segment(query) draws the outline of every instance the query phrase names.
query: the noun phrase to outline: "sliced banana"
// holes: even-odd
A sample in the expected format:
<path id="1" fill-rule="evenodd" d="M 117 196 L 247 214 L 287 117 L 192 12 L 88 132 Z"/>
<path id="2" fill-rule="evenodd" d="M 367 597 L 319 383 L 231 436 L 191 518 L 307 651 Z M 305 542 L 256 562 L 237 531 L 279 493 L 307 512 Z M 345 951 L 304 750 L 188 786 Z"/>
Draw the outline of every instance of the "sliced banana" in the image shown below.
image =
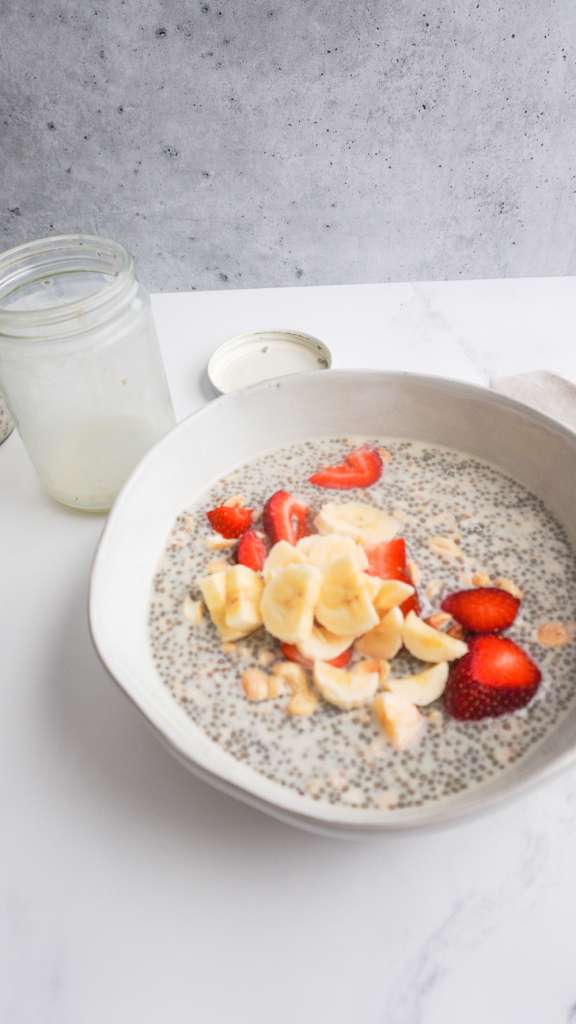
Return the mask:
<path id="1" fill-rule="evenodd" d="M 241 638 L 246 634 L 241 631 L 233 629 L 226 624 L 226 603 L 227 597 L 226 570 L 207 576 L 199 581 L 199 586 L 212 620 L 223 642 L 232 642 Z"/>
<path id="2" fill-rule="evenodd" d="M 306 560 L 304 554 L 295 547 L 286 541 L 282 540 L 275 544 L 271 549 L 265 561 L 263 569 L 264 580 L 267 582 L 271 579 L 275 572 L 286 567 L 291 564 L 304 564 Z"/>
<path id="3" fill-rule="evenodd" d="M 286 643 L 297 644 L 309 636 L 312 631 L 315 607 L 318 600 L 322 583 L 322 574 L 315 566 L 304 565 L 290 565 L 276 571 L 265 586 L 261 602 L 261 611 L 265 627 L 275 637 Z"/>
<path id="4" fill-rule="evenodd" d="M 380 578 L 365 573 L 365 583 L 371 601 L 375 604 L 382 586 L 383 582 Z"/>
<path id="5" fill-rule="evenodd" d="M 259 575 L 250 568 L 242 564 L 238 564 L 229 568 L 226 573 L 226 597 L 225 618 L 226 626 L 234 630 L 247 634 L 257 629 L 263 622 L 260 610 L 260 601 L 263 588 L 263 582 Z"/>
<path id="6" fill-rule="evenodd" d="M 319 661 L 314 663 L 314 682 L 319 692 L 326 701 L 344 710 L 350 710 L 370 703 L 378 690 L 379 682 L 379 673 L 349 672 Z"/>
<path id="7" fill-rule="evenodd" d="M 373 506 L 358 502 L 324 504 L 314 522 L 320 534 L 326 534 L 335 533 L 350 537 L 364 546 L 370 546 L 392 539 L 400 529 L 400 523 L 392 516 Z"/>
<path id="8" fill-rule="evenodd" d="M 400 696 L 417 706 L 426 706 L 439 698 L 444 691 L 448 679 L 449 667 L 447 662 L 440 662 L 421 672 L 413 675 L 396 678 L 388 677 L 384 683 L 384 689 Z"/>
<path id="9" fill-rule="evenodd" d="M 338 636 L 332 633 L 319 624 L 315 624 L 310 634 L 298 644 L 298 650 L 304 657 L 310 660 L 330 661 L 340 655 L 354 643 L 354 636 Z"/>
<path id="10" fill-rule="evenodd" d="M 468 649 L 467 644 L 447 634 L 435 629 L 427 624 L 411 611 L 406 618 L 403 625 L 402 636 L 404 645 L 410 653 L 420 660 L 427 662 L 434 662 L 451 661 L 459 658 L 466 654 Z"/>
<path id="11" fill-rule="evenodd" d="M 397 694 L 389 692 L 377 694 L 373 702 L 373 708 L 377 721 L 385 733 L 390 743 L 398 750 L 403 750 L 412 746 L 419 742 L 425 729 L 425 720 L 416 706 L 405 698 Z"/>
<path id="12" fill-rule="evenodd" d="M 301 539 L 297 545 L 297 550 L 303 554 L 307 562 L 314 565 L 323 570 L 336 560 L 343 557 L 350 557 L 361 570 L 368 568 L 368 560 L 363 548 L 350 537 L 334 534 L 326 535 L 312 535 Z"/>
<path id="13" fill-rule="evenodd" d="M 394 657 L 400 649 L 403 641 L 402 637 L 403 619 L 402 613 L 398 607 L 392 607 L 377 625 L 358 640 L 356 644 L 356 650 L 367 656 L 381 660 L 388 660 Z"/>
<path id="14" fill-rule="evenodd" d="M 374 601 L 375 607 L 380 616 L 383 616 L 392 608 L 400 605 L 414 593 L 414 587 L 404 582 L 397 580 L 382 580 L 378 593 Z"/>
<path id="15" fill-rule="evenodd" d="M 358 636 L 373 628 L 380 621 L 373 606 L 366 582 L 367 578 L 350 558 L 343 558 L 336 561 L 325 571 L 316 610 L 316 619 L 330 632 L 343 637 Z"/>

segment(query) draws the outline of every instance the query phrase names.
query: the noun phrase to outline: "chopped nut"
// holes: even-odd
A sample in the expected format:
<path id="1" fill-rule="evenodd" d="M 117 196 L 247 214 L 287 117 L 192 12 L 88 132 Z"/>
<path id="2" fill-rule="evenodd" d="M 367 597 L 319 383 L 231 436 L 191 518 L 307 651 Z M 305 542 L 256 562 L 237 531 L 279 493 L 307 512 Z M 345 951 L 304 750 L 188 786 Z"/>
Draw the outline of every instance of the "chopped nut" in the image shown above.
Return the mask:
<path id="1" fill-rule="evenodd" d="M 392 514 L 393 518 L 397 520 L 402 523 L 408 522 L 408 517 L 406 512 L 400 509 L 394 509 Z"/>
<path id="2" fill-rule="evenodd" d="M 427 597 L 431 602 L 439 594 L 442 588 L 442 584 L 438 579 L 433 579 L 426 585 L 425 592 Z"/>
<path id="3" fill-rule="evenodd" d="M 410 577 L 412 583 L 416 588 L 421 583 L 422 579 L 422 574 L 420 568 L 416 562 L 412 561 L 408 561 L 407 564 L 408 573 Z"/>
<path id="4" fill-rule="evenodd" d="M 305 717 L 314 713 L 318 706 L 318 697 L 311 691 L 307 689 L 306 690 L 298 691 L 294 693 L 286 709 L 287 714 L 295 716 Z"/>
<path id="5" fill-rule="evenodd" d="M 499 588 L 506 591 L 516 598 L 521 599 L 523 595 L 521 588 L 514 583 L 511 579 L 504 577 L 499 577 L 494 580 L 494 585 Z"/>
<path id="6" fill-rule="evenodd" d="M 182 548 L 186 546 L 189 542 L 190 538 L 189 534 L 180 530 L 176 530 L 170 538 L 168 547 Z"/>
<path id="7" fill-rule="evenodd" d="M 474 587 L 486 587 L 490 586 L 492 582 L 491 578 L 488 574 L 481 572 L 476 572 L 471 576 L 471 581 Z"/>
<path id="8" fill-rule="evenodd" d="M 537 630 L 536 635 L 537 642 L 542 646 L 549 647 L 562 646 L 571 642 L 572 638 L 572 630 L 569 630 L 563 623 L 551 621 L 540 625 Z"/>
<path id="9" fill-rule="evenodd" d="M 179 519 L 178 523 L 181 528 L 189 532 L 193 532 L 196 526 L 195 517 L 188 513 L 184 513 Z"/>
<path id="10" fill-rule="evenodd" d="M 379 673 L 380 677 L 379 686 L 380 689 L 384 687 L 386 682 L 390 676 L 391 672 L 391 666 L 389 662 L 385 660 L 380 660 L 379 665 Z"/>
<path id="11" fill-rule="evenodd" d="M 227 570 L 231 566 L 226 561 L 220 560 L 214 560 L 209 562 L 206 568 L 207 573 L 211 575 L 219 572 Z"/>
<path id="12" fill-rule="evenodd" d="M 436 554 L 443 558 L 450 560 L 464 558 L 464 554 L 462 550 L 456 542 L 454 538 L 437 535 L 432 537 L 429 542 L 430 549 Z"/>
<path id="13" fill-rule="evenodd" d="M 306 673 L 303 667 L 293 662 L 287 661 L 283 661 L 275 664 L 272 668 L 272 674 L 279 677 L 285 682 L 294 694 L 308 690 L 308 682 Z"/>
<path id="14" fill-rule="evenodd" d="M 237 657 L 238 655 L 238 649 L 236 644 L 231 642 L 222 643 L 221 648 L 222 652 L 227 655 Z"/>
<path id="15" fill-rule="evenodd" d="M 472 579 L 467 572 L 461 572 L 458 578 L 459 582 L 465 587 L 468 588 L 472 587 Z"/>
<path id="16" fill-rule="evenodd" d="M 237 540 L 233 538 L 230 539 L 222 537 L 218 534 L 214 534 L 206 539 L 205 545 L 208 550 L 215 551 L 220 551 L 232 548 L 237 544 Z"/>
<path id="17" fill-rule="evenodd" d="M 198 625 L 202 622 L 204 613 L 204 607 L 202 602 L 198 600 L 194 602 L 188 594 L 183 601 L 182 612 L 187 621 L 194 625 Z"/>
<path id="18" fill-rule="evenodd" d="M 435 629 L 440 629 L 447 625 L 452 619 L 451 615 L 442 611 L 434 613 L 424 620 L 426 623 Z"/>
<path id="19" fill-rule="evenodd" d="M 388 810 L 392 809 L 396 806 L 398 799 L 398 795 L 394 790 L 391 789 L 385 790 L 377 796 L 375 801 L 377 806 L 380 810 Z"/>
<path id="20" fill-rule="evenodd" d="M 260 650 L 258 657 L 258 661 L 259 665 L 265 668 L 270 666 L 275 659 L 275 656 L 273 652 L 268 650 Z"/>
<path id="21" fill-rule="evenodd" d="M 393 457 L 392 453 L 387 449 L 381 446 L 378 451 L 383 462 L 385 463 L 390 461 Z"/>
<path id="22" fill-rule="evenodd" d="M 269 699 L 269 677 L 258 668 L 250 668 L 243 673 L 242 680 L 242 684 L 245 695 L 248 700 L 257 702 Z"/>
<path id="23" fill-rule="evenodd" d="M 334 771 L 329 778 L 330 786 L 334 789 L 338 791 L 342 791 L 347 785 L 347 781 L 345 777 L 338 773 Z"/>
<path id="24" fill-rule="evenodd" d="M 237 494 L 227 499 L 222 503 L 224 507 L 243 507 L 246 505 L 246 501 L 243 495 Z"/>
<path id="25" fill-rule="evenodd" d="M 444 717 L 442 713 L 439 709 L 434 709 L 428 713 L 427 718 L 428 722 L 432 727 L 437 728 L 442 726 L 444 721 Z"/>
<path id="26" fill-rule="evenodd" d="M 308 795 L 312 797 L 315 797 L 319 795 L 323 787 L 323 783 L 322 779 L 318 778 L 312 778 L 307 781 L 305 788 Z"/>
<path id="27" fill-rule="evenodd" d="M 268 695 L 270 699 L 275 699 L 285 693 L 286 685 L 284 681 L 278 676 L 270 676 L 268 682 Z"/>
<path id="28" fill-rule="evenodd" d="M 353 675 L 363 675 L 380 674 L 380 661 L 373 659 L 365 659 L 355 664 L 351 671 Z"/>
<path id="29" fill-rule="evenodd" d="M 456 623 L 450 627 L 446 631 L 448 635 L 456 639 L 460 640 L 464 640 L 465 636 L 465 632 L 463 628 L 459 623 Z"/>

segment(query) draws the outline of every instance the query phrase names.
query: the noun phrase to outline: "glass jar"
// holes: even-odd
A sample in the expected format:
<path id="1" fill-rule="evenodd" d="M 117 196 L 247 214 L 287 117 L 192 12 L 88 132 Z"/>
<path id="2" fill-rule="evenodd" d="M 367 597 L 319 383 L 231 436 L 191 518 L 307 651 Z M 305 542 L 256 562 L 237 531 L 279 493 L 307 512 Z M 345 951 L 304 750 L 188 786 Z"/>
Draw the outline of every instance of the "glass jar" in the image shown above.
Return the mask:
<path id="1" fill-rule="evenodd" d="M 114 241 L 91 236 L 70 235 L 43 239 L 14 248 L 0 255 L 0 381 L 22 438 L 46 491 L 55 499 L 72 507 L 89 510 L 108 509 L 127 476 L 145 452 L 175 424 L 174 415 L 147 294 L 136 280 L 132 260 L 124 248 Z"/>

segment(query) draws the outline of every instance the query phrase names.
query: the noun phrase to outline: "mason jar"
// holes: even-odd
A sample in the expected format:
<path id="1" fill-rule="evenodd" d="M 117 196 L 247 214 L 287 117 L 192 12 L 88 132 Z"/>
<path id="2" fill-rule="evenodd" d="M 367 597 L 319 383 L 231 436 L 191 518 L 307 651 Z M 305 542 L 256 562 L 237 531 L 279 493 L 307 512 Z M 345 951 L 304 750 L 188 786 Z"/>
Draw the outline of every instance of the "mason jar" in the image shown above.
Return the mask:
<path id="1" fill-rule="evenodd" d="M 132 259 L 122 246 L 111 240 L 92 236 L 72 235 L 43 239 L 19 246 L 0 255 L 0 383 L 24 443 L 46 491 L 56 500 L 72 507 L 89 510 L 107 510 L 127 476 L 146 451 L 174 425 L 175 419 L 147 294 L 136 279 Z"/>

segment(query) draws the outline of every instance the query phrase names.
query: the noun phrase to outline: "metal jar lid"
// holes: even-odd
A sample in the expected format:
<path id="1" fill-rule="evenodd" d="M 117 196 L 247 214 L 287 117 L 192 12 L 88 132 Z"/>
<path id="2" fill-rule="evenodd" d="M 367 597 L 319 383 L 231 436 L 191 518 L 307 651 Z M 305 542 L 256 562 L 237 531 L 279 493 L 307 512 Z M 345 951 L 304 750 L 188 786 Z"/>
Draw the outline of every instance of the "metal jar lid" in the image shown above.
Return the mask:
<path id="1" fill-rule="evenodd" d="M 262 381 L 281 376 L 318 369 L 327 369 L 333 364 L 330 349 L 317 338 L 299 331 L 285 330 L 264 330 L 238 335 L 220 345 L 209 360 L 207 371 L 209 379 L 214 388 L 221 393 L 229 393 Z"/>

